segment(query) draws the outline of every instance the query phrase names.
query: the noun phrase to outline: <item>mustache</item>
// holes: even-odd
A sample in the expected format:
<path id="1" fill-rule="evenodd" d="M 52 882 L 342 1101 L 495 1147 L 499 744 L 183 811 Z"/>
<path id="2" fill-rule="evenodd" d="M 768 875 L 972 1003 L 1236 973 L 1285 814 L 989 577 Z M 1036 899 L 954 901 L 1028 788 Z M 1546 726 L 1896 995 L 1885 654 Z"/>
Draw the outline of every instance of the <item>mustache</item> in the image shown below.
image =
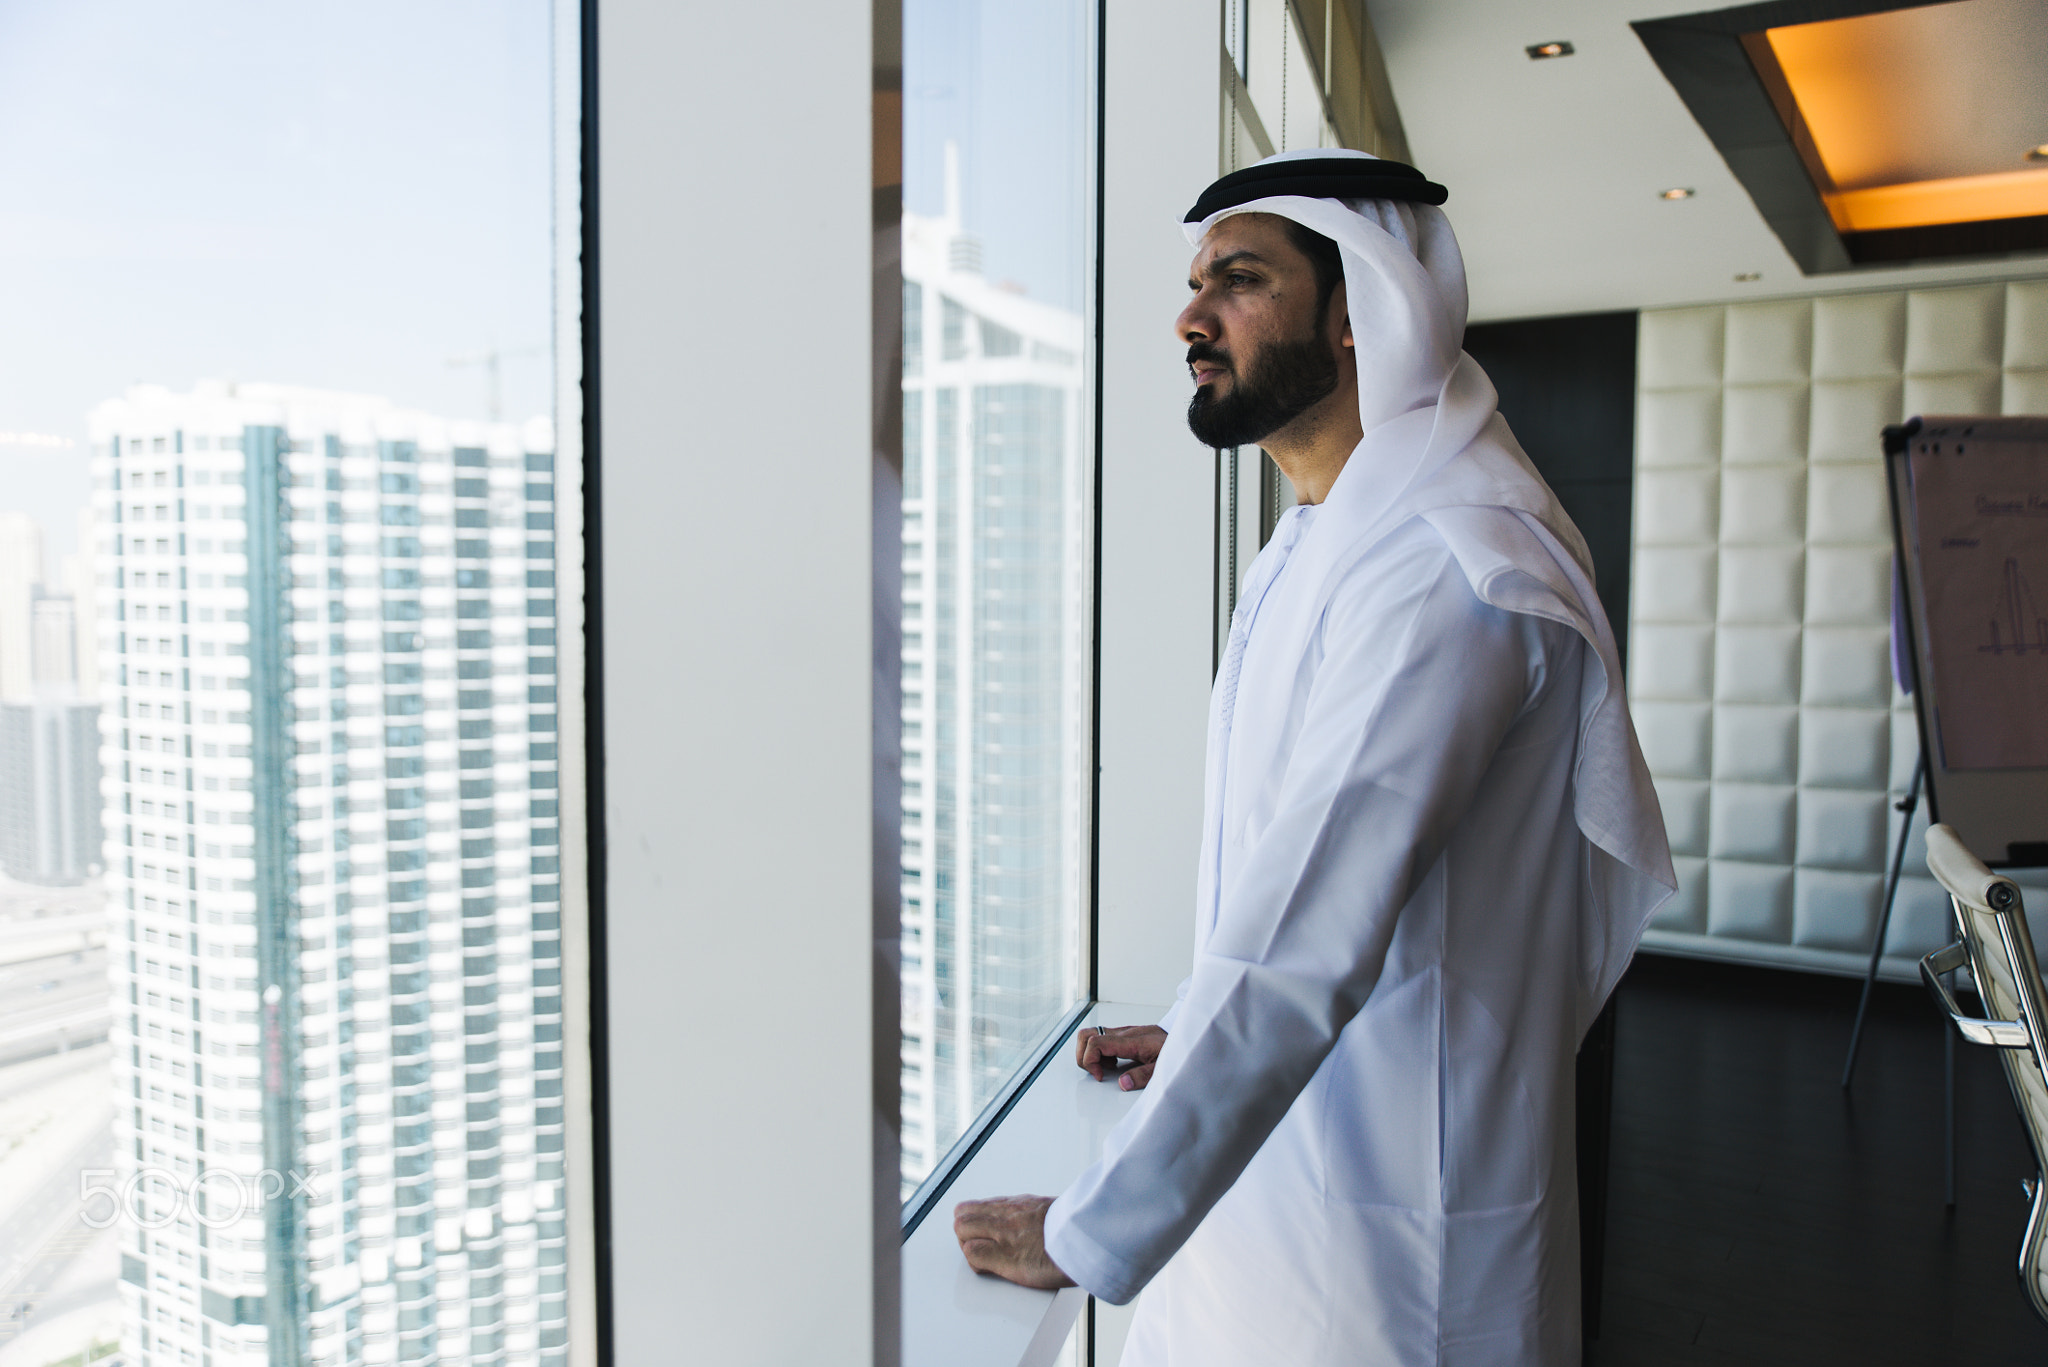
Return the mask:
<path id="1" fill-rule="evenodd" d="M 1199 341 L 1189 346 L 1186 356 L 1186 364 L 1191 367 L 1198 361 L 1210 361 L 1221 366 L 1227 370 L 1234 369 L 1226 352 L 1206 341 Z"/>

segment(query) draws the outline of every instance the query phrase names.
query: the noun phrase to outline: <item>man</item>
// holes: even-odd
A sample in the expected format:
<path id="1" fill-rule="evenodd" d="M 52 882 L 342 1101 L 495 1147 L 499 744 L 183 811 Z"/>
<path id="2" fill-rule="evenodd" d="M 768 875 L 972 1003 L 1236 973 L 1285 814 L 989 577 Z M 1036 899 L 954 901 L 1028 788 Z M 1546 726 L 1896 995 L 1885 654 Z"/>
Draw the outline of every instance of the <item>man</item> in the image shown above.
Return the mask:
<path id="1" fill-rule="evenodd" d="M 1484 373 L 1460 351 L 1467 307 L 1462 263 L 1436 187 L 1408 166 L 1330 150 L 1276 156 L 1216 182 L 1188 215 L 1193 298 L 1176 323 L 1196 385 L 1189 425 L 1210 446 L 1258 443 L 1299 493 L 1246 578 L 1212 699 L 1194 970 L 1161 1026 L 1082 1034 L 1078 1058 L 1099 1079 L 1135 1058 L 1122 1083 L 1146 1093 L 1065 1195 L 963 1203 L 955 1227 L 971 1265 L 1031 1286 L 1079 1285 L 1116 1304 L 1147 1288 L 1123 1360 L 1127 1367 L 1577 1364 L 1580 1352 L 1573 1087 L 1575 1050 L 1674 881 L 1658 807 L 1629 720 L 1611 631 L 1595 596 L 1584 543 L 1507 431 Z"/>

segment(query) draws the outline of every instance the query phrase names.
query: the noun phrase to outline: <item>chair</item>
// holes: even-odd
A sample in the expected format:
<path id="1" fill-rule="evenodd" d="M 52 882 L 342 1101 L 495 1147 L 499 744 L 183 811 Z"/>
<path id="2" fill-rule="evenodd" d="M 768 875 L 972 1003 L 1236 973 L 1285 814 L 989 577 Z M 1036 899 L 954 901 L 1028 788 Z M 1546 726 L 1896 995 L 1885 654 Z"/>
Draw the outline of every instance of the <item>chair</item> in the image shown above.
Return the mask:
<path id="1" fill-rule="evenodd" d="M 2000 1047 L 2008 1080 L 2035 1154 L 2038 1175 L 2023 1186 L 2032 1203 L 2017 1264 L 2021 1281 L 2035 1313 L 2048 1322 L 2048 1188 L 2039 1177 L 2048 1151 L 2048 1077 L 2044 1077 L 2042 1057 L 2048 1046 L 2048 1005 L 2033 944 L 2023 913 L 2020 889 L 2010 880 L 1986 867 L 1964 846 L 1951 827 L 1937 823 L 1927 833 L 1928 867 L 1950 896 L 1961 939 L 1919 961 L 1922 976 L 1966 1041 Z M 1944 975 L 1969 967 L 1988 1017 L 1967 1016 L 1957 1003 Z"/>

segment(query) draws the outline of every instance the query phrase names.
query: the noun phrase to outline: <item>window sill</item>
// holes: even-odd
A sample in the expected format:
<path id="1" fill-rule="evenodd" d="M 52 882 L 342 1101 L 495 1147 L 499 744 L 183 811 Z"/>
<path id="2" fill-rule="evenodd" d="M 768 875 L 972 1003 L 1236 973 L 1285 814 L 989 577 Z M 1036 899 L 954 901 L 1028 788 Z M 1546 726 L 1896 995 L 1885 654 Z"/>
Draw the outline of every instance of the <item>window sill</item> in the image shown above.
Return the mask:
<path id="1" fill-rule="evenodd" d="M 904 1367 L 1049 1367 L 1063 1347 L 1085 1301 L 1086 1292 L 1074 1287 L 1056 1293 L 1031 1290 L 973 1272 L 965 1263 L 952 1231 L 951 1210 L 959 1201 L 1015 1194 L 1057 1195 L 1095 1159 L 1109 1130 L 1122 1118 L 1136 1097 L 1108 1082 L 1099 1083 L 1071 1065 L 1071 1035 L 1044 1070 L 1034 1079 L 902 1247 Z M 1099 1002 L 1083 1019 L 1083 1025 L 1150 1023 L 1164 1014 L 1164 1007 Z"/>

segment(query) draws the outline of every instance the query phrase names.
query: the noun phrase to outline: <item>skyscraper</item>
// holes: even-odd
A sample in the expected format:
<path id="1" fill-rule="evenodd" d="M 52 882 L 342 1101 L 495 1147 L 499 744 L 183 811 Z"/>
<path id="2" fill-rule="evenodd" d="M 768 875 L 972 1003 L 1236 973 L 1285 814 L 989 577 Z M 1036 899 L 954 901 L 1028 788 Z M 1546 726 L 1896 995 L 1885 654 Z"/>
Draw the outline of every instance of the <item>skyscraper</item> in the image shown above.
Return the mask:
<path id="1" fill-rule="evenodd" d="M 1085 870 L 1085 771 L 1072 757 L 1087 753 L 1091 538 L 1080 316 L 982 278 L 980 245 L 961 228 L 956 191 L 940 218 L 905 213 L 904 517 L 903 1173 L 912 1188 L 961 1134 L 1027 1051 L 1080 994 L 1078 925 Z"/>
<path id="2" fill-rule="evenodd" d="M 33 696 L 33 603 L 43 578 L 43 534 L 41 526 L 25 512 L 0 512 L 0 699 L 21 699 Z"/>
<path id="3" fill-rule="evenodd" d="M 113 906 L 117 1158 L 128 1348 L 139 1364 L 558 1363 L 564 1319 L 552 437 L 548 424 L 451 424 L 370 398 L 278 386 L 203 384 L 187 394 L 140 386 L 92 414 L 109 895 Z"/>
<path id="4" fill-rule="evenodd" d="M 97 703 L 81 697 L 77 605 L 71 593 L 56 592 L 41 580 L 41 529 L 23 514 L 9 514 L 0 530 L 13 541 L 0 558 L 0 615 L 0 646 L 9 656 L 0 666 L 12 681 L 14 695 L 0 699 L 0 872 L 17 881 L 47 886 L 80 884 L 97 872 L 103 858 Z"/>
<path id="5" fill-rule="evenodd" d="M 62 558 L 62 583 L 72 602 L 76 694 L 82 699 L 95 701 L 99 698 L 97 601 L 94 547 L 98 544 L 98 534 L 92 508 L 89 503 L 79 509 L 76 520 L 77 548 Z"/>
<path id="6" fill-rule="evenodd" d="M 39 587 L 31 602 L 31 689 L 38 696 L 76 696 L 80 674 L 77 667 L 77 615 L 71 594 L 49 592 Z"/>
<path id="7" fill-rule="evenodd" d="M 78 884 L 96 872 L 103 856 L 97 706 L 68 698 L 50 698 L 0 702 L 0 872 L 15 881 L 48 886 Z"/>

